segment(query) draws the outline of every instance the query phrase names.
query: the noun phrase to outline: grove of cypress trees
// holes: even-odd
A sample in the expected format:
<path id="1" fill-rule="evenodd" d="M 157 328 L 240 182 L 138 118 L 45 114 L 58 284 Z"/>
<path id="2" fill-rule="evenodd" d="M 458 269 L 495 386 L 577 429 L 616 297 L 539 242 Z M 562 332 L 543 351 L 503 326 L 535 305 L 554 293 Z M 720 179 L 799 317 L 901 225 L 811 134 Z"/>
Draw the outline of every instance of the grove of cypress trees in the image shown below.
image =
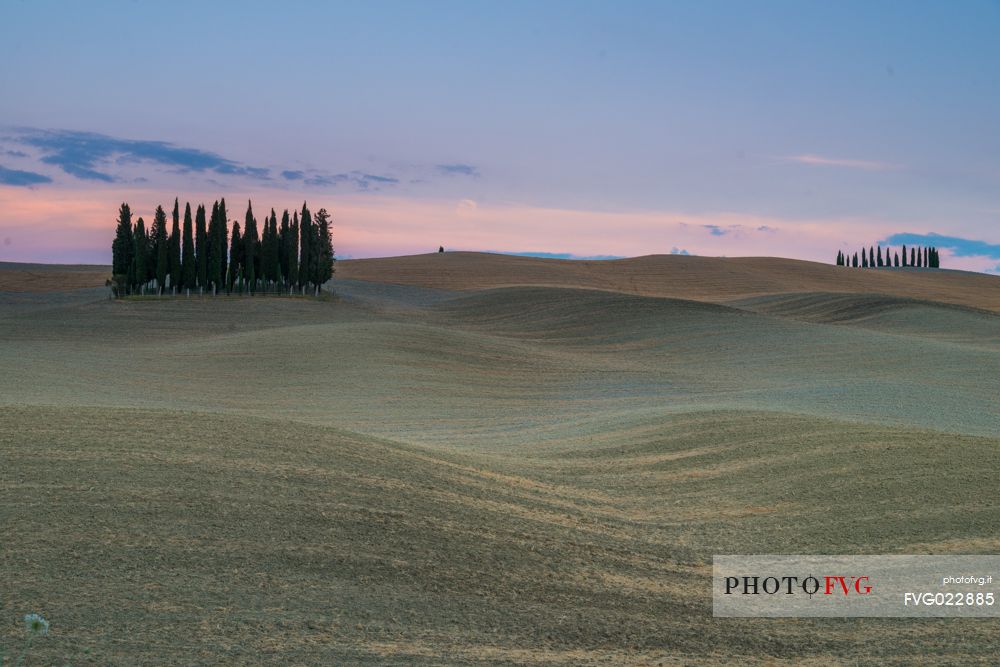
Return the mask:
<path id="1" fill-rule="evenodd" d="M 172 227 L 169 242 L 169 259 L 170 283 L 172 291 L 179 292 L 182 271 L 181 256 L 181 242 L 179 214 L 179 203 L 176 197 L 172 215 Z"/>
<path id="2" fill-rule="evenodd" d="M 112 244 L 113 256 L 113 276 L 127 276 L 133 265 L 135 250 L 130 206 L 126 203 L 122 203 L 120 208 L 115 237 Z"/>
<path id="3" fill-rule="evenodd" d="M 196 288 L 197 282 L 197 274 L 196 259 L 192 228 L 192 219 L 190 203 L 186 203 L 184 217 L 183 232 L 182 268 L 181 285 L 186 289 Z"/>
<path id="4" fill-rule="evenodd" d="M 207 247 L 206 214 L 204 205 L 199 205 L 196 214 L 195 222 L 196 236 L 196 259 L 197 265 L 196 276 L 198 287 L 204 290 L 207 284 Z"/>

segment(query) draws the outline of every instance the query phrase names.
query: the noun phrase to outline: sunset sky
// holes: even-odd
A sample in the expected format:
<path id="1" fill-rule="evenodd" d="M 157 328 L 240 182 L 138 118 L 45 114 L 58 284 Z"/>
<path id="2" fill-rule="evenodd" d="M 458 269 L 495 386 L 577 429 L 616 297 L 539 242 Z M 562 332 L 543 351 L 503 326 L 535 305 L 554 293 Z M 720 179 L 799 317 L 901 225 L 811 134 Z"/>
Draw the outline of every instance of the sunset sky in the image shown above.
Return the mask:
<path id="1" fill-rule="evenodd" d="M 121 200 L 149 220 L 155 205 L 227 199 L 231 218 L 242 218 L 249 198 L 258 214 L 308 204 L 332 211 L 337 257 L 369 257 L 455 249 L 602 257 L 674 252 L 716 256 L 776 255 L 831 262 L 837 252 L 880 242 L 937 245 L 945 267 L 1000 272 L 1000 2 L 720 2 L 481 2 L 15 2 L 0 3 L 0 260 L 110 263 L 114 220 Z"/>

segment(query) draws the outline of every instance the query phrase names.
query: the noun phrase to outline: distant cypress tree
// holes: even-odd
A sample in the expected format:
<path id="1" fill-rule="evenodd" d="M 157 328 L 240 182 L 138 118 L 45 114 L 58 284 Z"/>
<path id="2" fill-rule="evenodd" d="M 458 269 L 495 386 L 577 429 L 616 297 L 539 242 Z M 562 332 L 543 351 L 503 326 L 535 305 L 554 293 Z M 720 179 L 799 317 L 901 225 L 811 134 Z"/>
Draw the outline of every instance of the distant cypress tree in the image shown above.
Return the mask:
<path id="1" fill-rule="evenodd" d="M 852 267 L 857 268 L 859 264 L 858 258 L 858 254 L 854 252 Z"/>
<path id="2" fill-rule="evenodd" d="M 220 219 L 220 211 L 219 202 L 214 202 L 211 220 L 207 234 L 209 252 L 207 269 L 208 285 L 215 290 L 221 289 L 223 276 L 222 269 L 222 256 L 227 252 L 222 240 L 223 236 L 221 229 L 225 225 L 225 221 Z"/>
<path id="3" fill-rule="evenodd" d="M 196 288 L 197 282 L 197 276 L 196 257 L 192 229 L 192 217 L 190 204 L 186 202 L 184 217 L 183 232 L 182 268 L 181 285 L 186 289 Z"/>
<path id="4" fill-rule="evenodd" d="M 196 212 L 195 222 L 196 236 L 196 276 L 198 287 L 204 290 L 207 286 L 207 241 L 206 218 L 206 211 L 204 205 L 199 205 Z"/>
<path id="5" fill-rule="evenodd" d="M 836 259 L 836 265 L 839 266 L 843 265 L 843 256 L 842 251 L 838 251 Z"/>
<path id="6" fill-rule="evenodd" d="M 290 241 L 289 237 L 290 231 L 290 226 L 289 213 L 286 208 L 283 213 L 279 229 L 279 266 L 281 275 L 284 282 L 287 285 L 289 281 L 289 251 Z"/>
<path id="7" fill-rule="evenodd" d="M 275 211 L 272 207 L 269 223 L 268 275 L 268 280 L 274 283 L 280 282 L 281 274 L 280 263 L 278 223 Z"/>
<path id="8" fill-rule="evenodd" d="M 169 273 L 169 255 L 167 225 L 167 216 L 162 206 L 157 206 L 154 216 L 154 221 L 151 235 L 155 252 L 155 276 L 157 283 L 157 293 L 162 294 L 165 288 L 166 278 Z"/>
<path id="9" fill-rule="evenodd" d="M 908 259 L 907 250 L 905 244 L 902 247 L 902 266 L 907 268 L 908 264 Z"/>
<path id="10" fill-rule="evenodd" d="M 289 234 L 287 247 L 288 261 L 288 281 L 290 290 L 299 284 L 299 223 L 297 211 L 294 211 L 293 218 L 289 230 Z"/>
<path id="11" fill-rule="evenodd" d="M 149 245 L 143 218 L 139 217 L 136 224 L 134 232 L 134 280 L 136 289 L 141 294 L 143 288 L 148 281 L 149 261 Z"/>
<path id="12" fill-rule="evenodd" d="M 218 238 L 217 247 L 221 249 L 219 260 L 220 264 L 218 274 L 220 288 L 227 274 L 228 262 L 227 252 L 228 242 L 228 215 L 224 198 L 221 198 L 219 206 L 219 214 Z"/>
<path id="13" fill-rule="evenodd" d="M 244 250 L 243 258 L 244 266 L 244 274 L 250 293 L 253 294 L 256 289 L 256 255 L 258 243 L 257 234 L 257 224 L 252 212 L 252 203 L 248 202 L 248 208 L 246 213 L 243 238 Z"/>
<path id="14" fill-rule="evenodd" d="M 911 247 L 910 254 L 910 266 L 915 268 L 916 264 L 916 259 L 915 252 L 916 252 L 915 248 Z"/>
<path id="15" fill-rule="evenodd" d="M 242 289 L 240 282 L 242 277 L 240 273 L 242 265 L 241 257 L 243 244 L 240 232 L 240 227 L 238 222 L 234 222 L 230 248 L 230 258 L 228 268 L 228 280 L 230 292 L 238 286 Z"/>
<path id="16" fill-rule="evenodd" d="M 875 267 L 875 263 L 874 248 L 870 246 L 869 251 L 869 265 L 870 269 Z"/>
<path id="17" fill-rule="evenodd" d="M 868 268 L 869 266 L 867 253 L 863 250 L 861 254 L 862 266 L 862 268 Z"/>
<path id="18" fill-rule="evenodd" d="M 129 204 L 122 202 L 117 221 L 116 235 L 112 244 L 113 256 L 113 276 L 127 276 L 132 268 L 135 254 L 135 245 Z"/>
<path id="19" fill-rule="evenodd" d="M 333 272 L 334 254 L 330 226 L 330 216 L 324 207 L 316 213 L 316 227 L 318 228 L 316 236 L 317 246 L 315 253 L 317 266 L 315 276 L 317 294 L 324 284 L 332 278 Z"/>
<path id="20" fill-rule="evenodd" d="M 877 249 L 877 253 L 876 257 L 877 267 L 883 267 L 883 261 L 881 248 L 880 244 Z"/>
<path id="21" fill-rule="evenodd" d="M 898 267 L 900 266 L 900 262 L 899 253 L 897 252 L 895 253 L 894 254 L 894 267 Z"/>
<path id="22" fill-rule="evenodd" d="M 310 247 L 313 236 L 312 223 L 312 219 L 306 203 L 304 202 L 301 213 L 300 222 L 300 238 L 301 252 L 299 264 L 299 281 L 302 286 L 306 285 L 311 279 L 311 268 L 314 263 L 312 256 L 312 248 Z"/>
<path id="23" fill-rule="evenodd" d="M 181 259 L 181 239 L 179 215 L 179 203 L 176 197 L 172 215 L 172 227 L 169 242 L 169 258 L 170 280 L 171 290 L 179 292 L 181 281 L 182 268 Z"/>

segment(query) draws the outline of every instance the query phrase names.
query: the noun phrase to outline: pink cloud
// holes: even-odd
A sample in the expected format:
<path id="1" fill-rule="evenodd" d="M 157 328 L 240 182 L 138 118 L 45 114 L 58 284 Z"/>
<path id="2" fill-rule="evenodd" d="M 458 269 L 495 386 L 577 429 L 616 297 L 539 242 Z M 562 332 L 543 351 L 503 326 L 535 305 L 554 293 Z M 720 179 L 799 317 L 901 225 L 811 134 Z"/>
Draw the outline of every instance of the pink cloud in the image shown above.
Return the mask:
<path id="1" fill-rule="evenodd" d="M 890 171 L 899 170 L 901 166 L 889 163 L 875 161 L 852 159 L 845 159 L 826 157 L 813 154 L 800 154 L 802 155 L 788 156 L 783 159 L 789 161 L 814 166 L 825 166 L 840 167 L 864 170 L 869 171 Z"/>

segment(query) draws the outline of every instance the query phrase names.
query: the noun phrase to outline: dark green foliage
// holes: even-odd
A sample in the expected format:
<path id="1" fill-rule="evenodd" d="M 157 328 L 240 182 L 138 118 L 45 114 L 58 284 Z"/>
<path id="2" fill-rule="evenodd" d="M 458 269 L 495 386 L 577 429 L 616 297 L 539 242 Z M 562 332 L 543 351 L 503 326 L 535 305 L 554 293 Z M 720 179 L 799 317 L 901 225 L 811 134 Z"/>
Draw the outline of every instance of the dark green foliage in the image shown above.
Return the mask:
<path id="1" fill-rule="evenodd" d="M 299 284 L 299 225 L 298 214 L 296 210 L 293 214 L 292 222 L 289 228 L 289 232 L 288 241 L 286 249 L 288 257 L 288 271 L 287 278 L 290 288 Z"/>
<path id="2" fill-rule="evenodd" d="M 143 218 L 139 217 L 136 224 L 134 232 L 134 254 L 133 285 L 140 289 L 148 282 L 149 262 L 149 245 Z"/>
<path id="3" fill-rule="evenodd" d="M 179 215 L 179 203 L 176 197 L 172 215 L 172 227 L 169 242 L 169 259 L 170 285 L 173 290 L 178 290 L 181 282 L 182 267 L 181 260 L 181 239 Z"/>
<path id="4" fill-rule="evenodd" d="M 910 253 L 910 266 L 915 268 L 916 264 L 916 259 L 915 252 L 916 252 L 915 248 L 911 248 Z"/>
<path id="5" fill-rule="evenodd" d="M 268 229 L 269 244 L 267 251 L 267 279 L 272 282 L 276 283 L 280 281 L 281 276 L 278 227 L 276 213 L 272 208 Z"/>
<path id="6" fill-rule="evenodd" d="M 843 266 L 844 262 L 843 254 L 842 251 L 838 251 L 836 261 L 836 265 L 839 266 Z M 439 250 L 440 253 L 443 250 Z"/>
<path id="7" fill-rule="evenodd" d="M 220 248 L 220 264 L 218 273 L 219 285 L 221 286 L 227 274 L 228 264 L 227 250 L 228 240 L 228 215 L 224 197 L 219 202 L 219 210 L 218 214 L 220 222 L 218 228 L 218 239 L 216 247 Z"/>
<path id="8" fill-rule="evenodd" d="M 181 286 L 186 289 L 191 289 L 196 287 L 197 283 L 197 273 L 195 249 L 193 239 L 191 207 L 187 202 L 184 215 L 183 232 L 182 269 Z"/>
<path id="9" fill-rule="evenodd" d="M 259 243 L 257 231 L 257 224 L 252 212 L 252 203 L 248 202 L 248 208 L 246 213 L 243 238 L 244 252 L 243 256 L 244 268 L 244 276 L 250 292 L 254 293 L 256 289 L 256 279 L 257 277 L 256 266 L 258 259 L 257 254 L 257 250 Z"/>
<path id="10" fill-rule="evenodd" d="M 321 290 L 322 285 L 331 279 L 333 274 L 334 253 L 330 227 L 330 216 L 324 207 L 316 213 L 316 224 L 314 225 L 317 229 L 316 240 L 317 245 L 314 252 L 317 267 L 314 276 L 317 291 Z"/>
<path id="11" fill-rule="evenodd" d="M 313 236 L 312 223 L 312 218 L 305 201 L 301 210 L 300 226 L 300 244 L 301 248 L 300 252 L 299 271 L 299 284 L 304 285 L 311 282 L 312 272 L 312 268 L 315 263 L 312 257 L 312 251 L 311 244 Z"/>
<path id="12" fill-rule="evenodd" d="M 881 246 L 878 246 L 877 250 L 876 261 L 877 262 L 876 266 L 879 267 L 883 267 L 883 262 Z"/>
<path id="13" fill-rule="evenodd" d="M 163 293 L 169 269 L 169 255 L 167 225 L 167 216 L 162 206 L 157 206 L 154 216 L 154 222 L 151 232 L 152 246 L 155 253 L 151 258 L 155 258 L 155 275 L 158 293 Z"/>
<path id="14" fill-rule="evenodd" d="M 908 259 L 907 250 L 905 245 L 903 245 L 902 248 L 902 266 L 907 268 L 908 264 Z"/>
<path id="15" fill-rule="evenodd" d="M 853 256 L 853 261 L 852 266 L 855 268 L 859 267 L 858 266 L 858 255 L 856 252 Z"/>
<path id="16" fill-rule="evenodd" d="M 875 267 L 875 261 L 874 248 L 870 246 L 869 251 L 869 258 L 868 265 L 871 269 Z"/>
<path id="17" fill-rule="evenodd" d="M 112 244 L 113 256 L 113 275 L 127 275 L 132 267 L 135 252 L 130 206 L 123 202 L 120 208 L 115 237 Z"/>
<path id="18" fill-rule="evenodd" d="M 223 241 L 223 229 L 225 221 L 221 219 L 219 201 L 214 202 L 207 234 L 207 246 L 208 250 L 207 265 L 207 285 L 215 290 L 220 289 L 223 277 L 222 268 L 222 258 L 226 253 L 226 248 Z"/>
<path id="19" fill-rule="evenodd" d="M 290 230 L 289 211 L 286 209 L 283 213 L 279 229 L 279 247 L 278 251 L 279 257 L 279 267 L 281 275 L 286 285 L 289 283 L 289 249 L 291 242 L 289 238 Z"/>
<path id="20" fill-rule="evenodd" d="M 899 253 L 897 252 L 895 253 L 894 254 L 894 267 L 899 267 L 900 265 L 900 260 Z"/>
<path id="21" fill-rule="evenodd" d="M 206 214 L 204 205 L 199 205 L 197 209 L 195 220 L 196 238 L 196 275 L 197 285 L 203 289 L 207 286 L 207 243 Z"/>
<path id="22" fill-rule="evenodd" d="M 862 266 L 862 268 L 868 268 L 869 266 L 868 257 L 867 253 L 863 250 L 861 254 Z"/>
<path id="23" fill-rule="evenodd" d="M 242 259 L 243 245 L 238 222 L 234 222 L 230 248 L 230 258 L 228 268 L 228 282 L 230 291 L 237 287 L 242 279 L 241 270 L 243 264 Z"/>

